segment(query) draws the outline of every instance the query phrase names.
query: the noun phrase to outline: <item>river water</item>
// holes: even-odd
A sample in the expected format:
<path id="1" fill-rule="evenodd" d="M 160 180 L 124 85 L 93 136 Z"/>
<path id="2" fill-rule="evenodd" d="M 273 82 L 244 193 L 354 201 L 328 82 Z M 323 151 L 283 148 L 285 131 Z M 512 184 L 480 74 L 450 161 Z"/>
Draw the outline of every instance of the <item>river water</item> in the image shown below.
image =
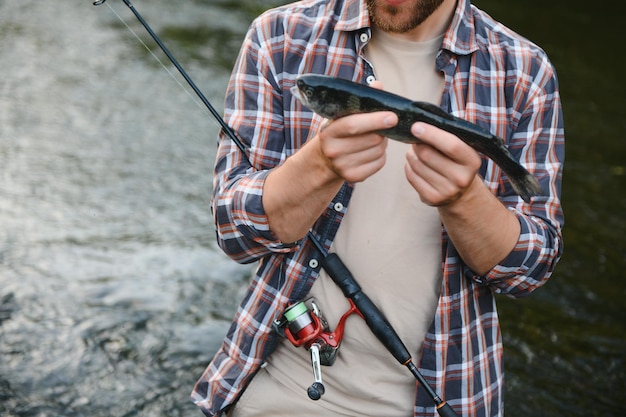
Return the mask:
<path id="1" fill-rule="evenodd" d="M 89 1 L 0 0 L 0 345 L 0 416 L 188 416 L 200 414 L 187 399 L 191 388 L 220 343 L 251 270 L 230 261 L 216 248 L 209 206 L 212 164 L 218 127 L 190 94 L 185 93 L 106 5 L 110 5 L 151 48 L 155 48 L 122 1 L 110 0 L 105 6 L 93 7 Z M 621 398 L 626 389 L 625 279 L 626 189 L 624 84 L 618 72 L 625 59 L 612 47 L 619 16 L 619 2 L 603 2 L 601 10 L 586 10 L 587 2 L 558 0 L 550 2 L 481 0 L 478 5 L 547 49 L 560 75 L 566 120 L 567 162 L 565 173 L 566 253 L 549 285 L 528 298 L 516 301 L 500 299 L 506 352 L 508 416 L 623 416 Z M 257 13 L 277 1 L 138 1 L 134 3 L 219 111 L 230 68 L 248 24 Z"/>

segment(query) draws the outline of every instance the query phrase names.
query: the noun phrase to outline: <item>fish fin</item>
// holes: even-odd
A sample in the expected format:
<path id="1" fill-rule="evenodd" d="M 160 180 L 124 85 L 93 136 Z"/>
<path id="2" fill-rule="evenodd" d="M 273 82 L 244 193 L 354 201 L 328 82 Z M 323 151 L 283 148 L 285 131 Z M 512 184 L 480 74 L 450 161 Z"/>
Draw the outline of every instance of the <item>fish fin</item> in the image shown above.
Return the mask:
<path id="1" fill-rule="evenodd" d="M 525 202 L 529 203 L 532 196 L 542 195 L 543 191 L 539 183 L 535 177 L 525 169 L 520 166 L 523 171 L 518 175 L 507 175 L 512 186 L 514 190 Z"/>
<path id="2" fill-rule="evenodd" d="M 454 117 L 436 105 L 428 102 L 420 101 L 415 101 L 411 104 L 421 110 L 426 111 L 443 118 L 450 120 L 454 120 Z"/>

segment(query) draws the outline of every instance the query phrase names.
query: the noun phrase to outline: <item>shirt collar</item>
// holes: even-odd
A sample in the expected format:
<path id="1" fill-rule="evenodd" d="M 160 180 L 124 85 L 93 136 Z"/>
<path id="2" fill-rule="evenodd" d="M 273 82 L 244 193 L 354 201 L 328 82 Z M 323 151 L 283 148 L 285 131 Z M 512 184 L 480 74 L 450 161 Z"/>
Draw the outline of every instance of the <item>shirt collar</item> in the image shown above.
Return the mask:
<path id="1" fill-rule="evenodd" d="M 468 55 L 477 50 L 478 46 L 476 42 L 475 32 L 474 17 L 470 0 L 458 0 L 456 9 L 451 23 L 444 37 L 442 48 L 448 50 L 453 53 L 459 55 Z"/>
<path id="2" fill-rule="evenodd" d="M 365 0 L 344 0 L 342 3 L 339 19 L 336 24 L 335 29 L 341 31 L 356 31 L 370 27 L 369 14 Z"/>
<path id="3" fill-rule="evenodd" d="M 470 54 L 478 49 L 475 38 L 474 19 L 470 0 L 458 0 L 456 9 L 451 23 L 444 37 L 442 48 L 458 55 L 466 55 Z M 341 6 L 341 10 L 339 15 L 339 19 L 336 25 L 336 30 L 343 31 L 356 31 L 371 27 L 366 1 L 362 0 L 345 0 Z"/>

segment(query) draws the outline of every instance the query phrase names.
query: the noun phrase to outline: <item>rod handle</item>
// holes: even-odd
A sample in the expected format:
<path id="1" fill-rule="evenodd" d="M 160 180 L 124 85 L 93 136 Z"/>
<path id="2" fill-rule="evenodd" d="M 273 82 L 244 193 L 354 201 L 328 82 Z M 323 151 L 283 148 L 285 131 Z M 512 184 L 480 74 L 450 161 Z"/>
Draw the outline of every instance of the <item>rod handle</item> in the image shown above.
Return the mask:
<path id="1" fill-rule="evenodd" d="M 437 411 L 440 417 L 458 417 L 458 416 L 452 408 L 447 402 L 444 402 L 438 406 Z"/>
<path id="2" fill-rule="evenodd" d="M 345 265 L 335 253 L 330 253 L 322 260 L 322 265 L 330 277 L 339 287 L 345 296 L 353 302 L 363 317 L 366 323 L 373 333 L 390 352 L 399 363 L 404 365 L 412 359 L 407 349 L 394 329 L 374 303 L 370 300 L 368 296 L 361 291 L 361 288 Z"/>

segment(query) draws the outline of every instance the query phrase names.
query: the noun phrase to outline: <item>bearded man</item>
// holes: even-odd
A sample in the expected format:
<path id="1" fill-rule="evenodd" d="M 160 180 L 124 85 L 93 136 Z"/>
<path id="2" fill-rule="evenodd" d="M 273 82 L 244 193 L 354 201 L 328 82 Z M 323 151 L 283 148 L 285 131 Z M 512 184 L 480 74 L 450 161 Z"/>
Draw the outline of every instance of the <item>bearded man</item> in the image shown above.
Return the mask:
<path id="1" fill-rule="evenodd" d="M 311 232 L 330 252 L 338 254 L 405 343 L 427 381 L 461 417 L 503 416 L 503 351 L 494 294 L 522 297 L 546 283 L 561 255 L 563 215 L 560 200 L 564 137 L 556 73 L 543 51 L 464 0 L 306 0 L 267 11 L 251 24 L 232 74 L 225 99 L 225 119 L 247 147 L 245 155 L 222 133 L 215 165 L 213 208 L 220 247 L 240 263 L 258 262 L 256 272 L 221 347 L 194 388 L 192 399 L 208 417 L 226 413 L 229 417 L 276 416 L 436 416 L 434 402 L 406 369 L 399 365 L 356 314 L 347 319 L 343 341 L 332 366 L 323 367 L 324 394 L 315 402 L 306 395 L 313 378 L 309 352 L 286 339 L 279 325 L 289 307 L 312 296 L 332 330 L 349 307 L 344 295 L 320 266 L 321 255 L 306 237 Z M 412 145 L 389 140 L 377 132 L 397 124 L 395 113 L 385 111 L 343 117 L 328 124 L 292 96 L 291 90 L 299 74 L 323 74 L 365 83 L 417 100 L 435 103 L 447 112 L 484 127 L 503 139 L 514 157 L 539 180 L 544 193 L 525 203 L 514 191 L 500 168 L 451 134 L 424 123 L 413 124 L 412 132 L 420 143 Z"/>

